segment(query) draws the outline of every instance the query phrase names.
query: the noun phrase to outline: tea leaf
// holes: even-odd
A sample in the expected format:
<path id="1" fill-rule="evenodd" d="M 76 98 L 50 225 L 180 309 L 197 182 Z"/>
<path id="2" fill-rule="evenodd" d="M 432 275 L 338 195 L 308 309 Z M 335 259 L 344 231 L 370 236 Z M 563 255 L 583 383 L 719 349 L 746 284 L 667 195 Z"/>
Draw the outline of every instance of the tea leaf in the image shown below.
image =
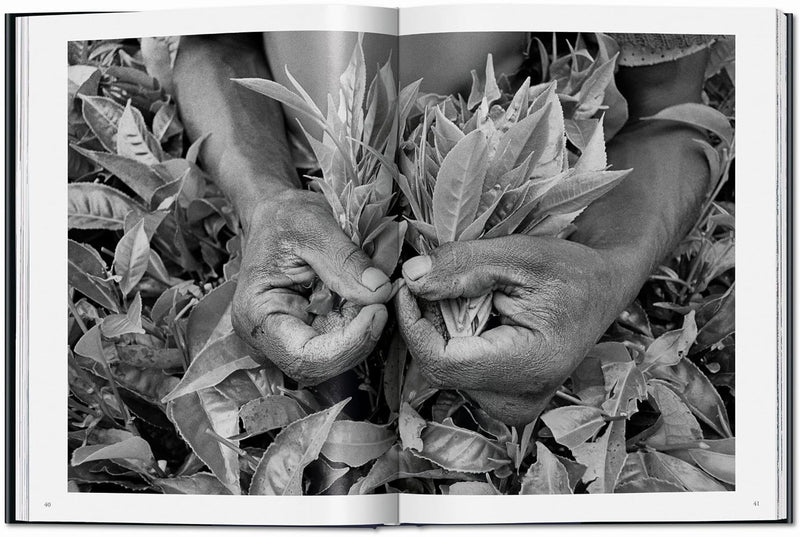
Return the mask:
<path id="1" fill-rule="evenodd" d="M 695 351 L 701 351 L 718 343 L 728 336 L 735 332 L 735 284 L 729 288 L 729 289 L 723 296 L 713 302 L 716 309 L 710 318 L 700 320 L 698 311 L 698 324 L 702 324 L 702 328 L 698 332 Z"/>
<path id="2" fill-rule="evenodd" d="M 471 70 L 470 72 L 472 80 L 472 84 L 468 98 L 467 105 L 469 109 L 472 109 L 479 104 L 480 104 L 484 96 L 484 89 L 485 88 L 481 87 L 480 80 L 475 70 Z"/>
<path id="3" fill-rule="evenodd" d="M 381 147 L 387 132 L 397 120 L 396 108 L 397 88 L 394 78 L 390 57 L 380 68 L 370 84 L 367 94 L 367 112 L 364 119 L 363 141 L 374 147 Z"/>
<path id="4" fill-rule="evenodd" d="M 319 495 L 324 493 L 330 489 L 339 479 L 349 472 L 350 468 L 346 466 L 339 468 L 332 467 L 324 458 L 321 457 L 309 464 L 306 470 L 306 475 L 308 479 L 308 488 L 306 492 L 307 495 Z M 339 487 L 334 494 L 341 494 Z"/>
<path id="5" fill-rule="evenodd" d="M 116 313 L 119 309 L 113 288 L 105 283 L 99 283 L 95 280 L 89 279 L 88 274 L 104 280 L 107 276 L 105 265 L 97 252 L 90 246 L 68 239 L 68 280 L 69 284 L 88 298 L 100 305 Z"/>
<path id="6" fill-rule="evenodd" d="M 137 436 L 130 436 L 129 438 L 113 444 L 104 444 L 84 446 L 76 449 L 72 454 L 71 465 L 75 466 L 92 461 L 110 459 L 133 459 L 148 462 L 154 461 L 154 458 L 150 446 L 145 440 Z"/>
<path id="7" fill-rule="evenodd" d="M 193 392 L 214 386 L 236 371 L 256 368 L 260 365 L 250 357 L 251 350 L 234 332 L 226 336 L 216 340 L 204 348 L 194 359 L 179 383 L 172 392 L 165 397 L 163 402 L 168 402 Z"/>
<path id="8" fill-rule="evenodd" d="M 684 488 L 671 482 L 655 478 L 648 478 L 650 477 L 629 481 L 617 486 L 614 491 L 616 493 L 638 493 L 661 492 L 685 492 Z"/>
<path id="9" fill-rule="evenodd" d="M 408 225 L 407 221 L 401 222 L 393 222 L 382 231 L 373 241 L 374 247 L 371 258 L 374 266 L 382 271 L 386 274 L 392 274 L 398 263 Z"/>
<path id="10" fill-rule="evenodd" d="M 438 174 L 433 195 L 433 219 L 437 234 L 439 244 L 456 240 L 460 233 L 474 220 L 480 200 L 481 189 L 488 164 L 486 156 L 488 148 L 484 135 L 478 131 L 474 131 L 457 143 L 444 160 Z"/>
<path id="11" fill-rule="evenodd" d="M 414 455 L 412 451 L 402 449 L 399 445 L 395 444 L 375 462 L 366 476 L 355 483 L 349 491 L 349 495 L 358 494 L 366 494 L 385 484 L 398 479 L 411 478 L 433 478 L 451 476 L 448 472 L 435 466 L 430 462 Z"/>
<path id="12" fill-rule="evenodd" d="M 114 100 L 106 97 L 79 95 L 82 103 L 82 111 L 83 117 L 89 127 L 103 147 L 111 153 L 116 153 L 116 149 L 117 125 L 125 109 Z"/>
<path id="13" fill-rule="evenodd" d="M 144 334 L 145 332 L 142 326 L 142 303 L 140 293 L 137 293 L 128 308 L 126 314 L 113 314 L 106 317 L 101 321 L 100 326 L 103 335 L 107 338 L 112 338 L 117 337 L 123 334 L 133 333 Z"/>
<path id="14" fill-rule="evenodd" d="M 302 495 L 302 476 L 304 468 L 311 462 L 317 459 L 335 419 L 349 400 L 349 398 L 327 409 L 305 417 L 291 424 L 280 432 L 266 450 L 254 473 L 249 491 L 251 495 Z"/>
<path id="15" fill-rule="evenodd" d="M 494 238 L 509 235 L 517 231 L 520 225 L 529 217 L 539 204 L 539 199 L 534 199 L 518 208 L 499 222 L 486 231 L 483 238 Z"/>
<path id="16" fill-rule="evenodd" d="M 250 435 L 255 435 L 278 428 L 284 427 L 306 416 L 306 414 L 295 400 L 289 397 L 281 395 L 269 395 L 248 402 L 238 411 L 246 432 Z"/>
<path id="17" fill-rule="evenodd" d="M 434 136 L 435 146 L 440 158 L 444 158 L 465 135 L 457 126 L 443 115 L 438 106 L 435 109 L 435 121 L 432 129 Z"/>
<path id="18" fill-rule="evenodd" d="M 189 317 L 186 332 L 186 336 L 190 360 L 194 360 L 201 350 L 210 342 L 232 331 L 232 325 L 230 319 L 230 306 L 236 287 L 236 282 L 225 282 L 201 299 L 197 306 L 193 309 Z"/>
<path id="19" fill-rule="evenodd" d="M 68 188 L 68 225 L 70 229 L 102 229 L 115 230 L 122 229 L 125 219 L 125 215 L 131 211 L 141 212 L 138 206 L 127 196 L 115 189 L 105 185 L 96 183 L 69 183 Z"/>
<path id="20" fill-rule="evenodd" d="M 685 124 L 713 132 L 729 147 L 732 145 L 734 132 L 727 117 L 725 115 L 709 106 L 697 103 L 683 103 L 666 108 L 654 115 L 640 118 L 644 120 L 663 120 L 676 122 Z"/>
<path id="21" fill-rule="evenodd" d="M 79 339 L 74 348 L 75 354 L 89 358 L 100 364 L 114 356 L 109 356 L 102 344 L 101 333 L 99 324 L 90 329 Z"/>
<path id="22" fill-rule="evenodd" d="M 716 431 L 721 437 L 732 437 L 732 434 L 724 404 L 717 390 L 697 366 L 684 357 L 679 363 L 673 366 L 657 367 L 652 368 L 649 373 L 654 378 L 666 380 L 675 387 L 675 391 L 696 417 Z"/>
<path id="23" fill-rule="evenodd" d="M 540 125 L 548 111 L 539 110 L 511 126 L 499 140 L 487 172 L 486 180 L 483 186 L 484 192 L 492 188 L 497 182 L 498 178 L 518 166 L 534 153 L 535 147 L 542 145 L 533 140 L 534 134 L 538 134 L 539 138 L 543 138 L 543 143 L 547 142 L 547 129 Z M 534 158 L 540 158 L 537 153 Z"/>
<path id="24" fill-rule="evenodd" d="M 426 427 L 426 421 L 405 401 L 401 404 L 399 416 L 398 430 L 401 440 L 402 447 L 405 449 L 413 449 L 420 451 L 424 450 L 420 432 Z"/>
<path id="25" fill-rule="evenodd" d="M 424 448 L 414 454 L 431 461 L 447 470 L 471 473 L 483 473 L 497 469 L 511 462 L 508 458 L 505 449 L 476 432 L 461 428 L 451 424 L 441 424 L 429 421 L 421 435 Z"/>
<path id="26" fill-rule="evenodd" d="M 238 411 L 234 403 L 212 389 L 205 389 L 179 397 L 169 402 L 167 406 L 167 414 L 181 436 L 226 488 L 234 494 L 240 494 L 238 455 L 233 450 L 221 444 L 205 431 L 210 429 L 220 436 L 227 438 L 239 434 Z"/>
<path id="27" fill-rule="evenodd" d="M 598 171 L 578 173 L 572 173 L 548 190 L 541 199 L 535 214 L 540 215 L 568 214 L 581 211 L 594 201 L 612 189 L 629 174 L 631 170 L 621 171 Z"/>
<path id="28" fill-rule="evenodd" d="M 160 146 L 147 129 L 141 114 L 137 109 L 133 108 L 129 101 L 117 124 L 116 153 L 121 156 L 130 158 L 149 166 L 159 163 L 163 157 Z"/>
<path id="29" fill-rule="evenodd" d="M 492 216 L 506 191 L 502 191 L 496 198 L 486 209 L 486 210 L 471 223 L 459 234 L 458 239 L 462 241 L 473 240 L 479 238 L 491 216 Z"/>
<path id="30" fill-rule="evenodd" d="M 507 425 L 486 413 L 486 412 L 478 407 L 465 406 L 464 408 L 470 415 L 481 430 L 493 436 L 501 442 L 506 442 L 511 441 L 511 433 Z"/>
<path id="31" fill-rule="evenodd" d="M 250 369 L 236 371 L 214 386 L 217 391 L 236 403 L 237 407 L 262 397 L 278 393 L 283 386 L 283 374 L 270 362 L 266 362 L 256 369 Z"/>
<path id="32" fill-rule="evenodd" d="M 711 450 L 701 449 L 690 449 L 688 452 L 695 463 L 708 474 L 721 481 L 735 486 L 735 455 L 720 453 Z"/>
<path id="33" fill-rule="evenodd" d="M 415 105 L 420 85 L 423 79 L 418 79 L 401 89 L 398 99 L 398 109 L 399 125 L 403 126 L 406 125 L 406 121 Z"/>
<path id="34" fill-rule="evenodd" d="M 310 106 L 304 99 L 282 85 L 271 80 L 255 78 L 234 78 L 232 81 L 256 92 L 274 99 L 291 108 L 306 115 L 321 127 L 325 128 L 325 122 L 324 118 L 319 110 L 316 106 Z"/>
<path id="35" fill-rule="evenodd" d="M 123 295 L 129 294 L 138 283 L 144 275 L 149 263 L 150 251 L 149 240 L 144 230 L 144 221 L 140 220 L 130 231 L 126 232 L 117 244 L 114 256 L 114 273 L 121 277 L 119 284 Z"/>
<path id="36" fill-rule="evenodd" d="M 154 348 L 148 345 L 136 344 L 130 344 L 124 345 L 116 344 L 117 355 L 120 361 L 136 367 L 147 368 L 156 368 L 164 370 L 174 370 L 183 366 L 183 354 L 179 349 L 171 348 Z"/>
<path id="37" fill-rule="evenodd" d="M 167 102 L 158 109 L 153 119 L 153 135 L 159 143 L 163 143 L 171 137 L 181 131 L 182 128 L 178 120 L 177 107 L 171 102 Z"/>
<path id="38" fill-rule="evenodd" d="M 68 68 L 68 95 L 71 101 L 76 98 L 85 95 L 96 95 L 98 90 L 99 83 L 102 73 L 96 66 L 88 65 L 70 65 Z"/>
<path id="39" fill-rule="evenodd" d="M 587 119 L 593 116 L 599 109 L 604 100 L 607 88 L 613 79 L 616 64 L 617 54 L 601 64 L 596 63 L 597 66 L 583 82 L 576 96 L 579 101 L 573 116 L 576 119 Z"/>
<path id="40" fill-rule="evenodd" d="M 689 409 L 674 392 L 660 381 L 651 381 L 648 386 L 648 391 L 655 401 L 662 418 L 660 424 L 647 439 L 648 445 L 663 447 L 689 443 L 702 437 L 702 430 Z"/>
<path id="41" fill-rule="evenodd" d="M 568 139 L 579 151 L 584 151 L 590 139 L 595 131 L 598 120 L 592 119 L 584 119 L 580 120 L 570 119 L 565 119 L 565 131 Z"/>
<path id="42" fill-rule="evenodd" d="M 567 471 L 568 477 L 569 490 L 574 491 L 577 485 L 583 477 L 587 469 L 584 465 L 562 456 L 556 454 L 556 457 L 560 463 L 564 466 Z"/>
<path id="43" fill-rule="evenodd" d="M 593 407 L 575 405 L 562 407 L 551 410 L 541 416 L 542 420 L 552 432 L 554 437 L 557 442 L 571 449 L 575 448 L 593 436 L 605 423 L 601 410 Z"/>
<path id="44" fill-rule="evenodd" d="M 651 477 L 673 483 L 689 491 L 725 491 L 725 487 L 692 465 L 672 456 L 659 452 L 650 452 L 643 455 L 646 470 Z"/>
<path id="45" fill-rule="evenodd" d="M 357 140 L 361 139 L 363 124 L 363 105 L 366 88 L 366 73 L 364 56 L 362 46 L 363 34 L 359 32 L 356 45 L 353 50 L 348 66 L 339 78 L 340 96 L 340 105 L 344 105 L 347 111 L 347 122 L 349 126 L 349 136 Z"/>
<path id="46" fill-rule="evenodd" d="M 501 97 L 502 94 L 497 84 L 495 74 L 493 63 L 493 58 L 491 53 L 488 53 L 485 69 L 485 82 L 483 96 L 489 105 Z"/>
<path id="47" fill-rule="evenodd" d="M 697 327 L 695 321 L 695 312 L 691 311 L 685 316 L 682 328 L 664 333 L 649 346 L 646 351 L 640 367 L 643 372 L 646 372 L 653 367 L 658 366 L 670 366 L 678 364 L 682 358 L 686 356 L 697 336 Z"/>
<path id="48" fill-rule="evenodd" d="M 603 120 L 601 116 L 601 119 L 595 123 L 593 131 L 581 151 L 581 155 L 574 167 L 576 173 L 604 170 L 607 165 L 603 127 Z"/>
<path id="49" fill-rule="evenodd" d="M 359 467 L 379 457 L 394 444 L 396 437 L 395 433 L 384 426 L 380 426 L 366 421 L 355 421 L 341 420 L 333 423 L 327 438 L 321 450 L 322 454 L 331 461 L 344 463 L 351 467 Z"/>
<path id="50" fill-rule="evenodd" d="M 231 491 L 227 488 L 214 476 L 208 473 L 201 472 L 190 476 L 181 476 L 166 478 L 158 478 L 153 480 L 153 484 L 165 494 L 218 495 L 231 495 Z"/>
<path id="51" fill-rule="evenodd" d="M 635 363 L 631 360 L 624 362 L 602 363 L 602 369 L 605 380 L 605 388 L 609 398 L 602 405 L 603 410 L 611 416 L 630 416 L 637 412 L 637 402 L 647 399 L 647 389 L 643 375 Z"/>
<path id="52" fill-rule="evenodd" d="M 522 484 L 520 494 L 571 494 L 572 490 L 569 484 L 568 474 L 566 469 L 561 463 L 541 442 L 536 442 L 537 452 L 537 460 L 528 470 L 522 480 Z"/>
<path id="53" fill-rule="evenodd" d="M 462 481 L 450 484 L 447 490 L 447 494 L 452 495 L 498 495 L 499 493 L 496 488 L 489 483 L 469 481 Z"/>
<path id="54" fill-rule="evenodd" d="M 609 422 L 604 433 L 594 442 L 581 444 L 571 450 L 577 462 L 586 466 L 587 470 L 582 478 L 584 482 L 589 483 L 587 488 L 590 493 L 608 493 L 613 491 L 626 458 L 625 435 L 626 422 L 622 420 Z"/>

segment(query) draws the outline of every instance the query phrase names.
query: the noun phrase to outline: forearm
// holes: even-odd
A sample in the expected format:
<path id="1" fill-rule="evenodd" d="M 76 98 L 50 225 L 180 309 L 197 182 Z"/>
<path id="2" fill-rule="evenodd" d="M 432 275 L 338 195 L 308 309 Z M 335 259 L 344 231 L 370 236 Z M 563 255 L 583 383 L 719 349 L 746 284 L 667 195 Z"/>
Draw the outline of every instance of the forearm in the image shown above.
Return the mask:
<path id="1" fill-rule="evenodd" d="M 233 203 L 245 226 L 249 224 L 252 212 L 259 202 L 272 198 L 284 190 L 297 188 L 299 184 L 287 141 L 282 110 L 279 104 L 232 82 L 231 78 L 248 77 L 270 78 L 264 55 L 257 40 L 253 44 L 228 37 L 189 37 L 182 38 L 174 72 L 177 100 L 188 137 L 193 140 L 209 135 L 201 147 L 200 158 L 205 168 Z"/>
<path id="2" fill-rule="evenodd" d="M 705 158 L 698 144 L 693 140 L 704 137 L 702 133 L 694 129 L 661 122 L 639 122 L 627 126 L 607 145 L 608 159 L 613 169 L 634 169 L 620 185 L 591 205 L 576 221 L 578 229 L 570 239 L 601 251 L 607 262 L 620 296 L 620 308 L 633 300 L 650 273 L 675 247 L 692 226 L 697 217 L 707 186 L 709 171 Z"/>

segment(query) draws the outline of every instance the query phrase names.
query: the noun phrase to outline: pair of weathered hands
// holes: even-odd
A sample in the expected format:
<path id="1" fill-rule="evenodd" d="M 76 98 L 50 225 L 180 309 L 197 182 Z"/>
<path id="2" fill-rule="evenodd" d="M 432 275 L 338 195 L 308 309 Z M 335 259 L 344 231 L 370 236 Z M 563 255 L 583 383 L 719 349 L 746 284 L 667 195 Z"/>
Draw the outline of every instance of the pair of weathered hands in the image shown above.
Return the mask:
<path id="1" fill-rule="evenodd" d="M 613 275 L 600 251 L 571 241 L 518 235 L 502 238 L 444 244 L 429 255 L 407 259 L 402 268 L 405 285 L 401 285 L 394 301 L 399 329 L 428 382 L 440 388 L 463 389 L 488 412 L 510 424 L 524 424 L 536 417 L 556 390 L 607 327 L 614 292 Z M 372 351 L 386 324 L 392 284 L 386 274 L 371 266 L 368 257 L 340 230 L 322 196 L 309 191 L 289 190 L 259 204 L 245 223 L 246 246 L 233 307 L 234 326 L 240 334 L 292 378 L 313 385 L 352 368 Z M 479 296 L 493 290 L 493 305 L 503 324 L 476 337 L 456 338 L 445 341 L 431 321 L 422 314 L 415 297 L 432 301 L 448 298 Z M 342 327 L 322 334 L 311 326 L 312 316 L 306 311 L 308 290 L 316 276 L 350 303 L 360 306 L 357 314 Z"/>

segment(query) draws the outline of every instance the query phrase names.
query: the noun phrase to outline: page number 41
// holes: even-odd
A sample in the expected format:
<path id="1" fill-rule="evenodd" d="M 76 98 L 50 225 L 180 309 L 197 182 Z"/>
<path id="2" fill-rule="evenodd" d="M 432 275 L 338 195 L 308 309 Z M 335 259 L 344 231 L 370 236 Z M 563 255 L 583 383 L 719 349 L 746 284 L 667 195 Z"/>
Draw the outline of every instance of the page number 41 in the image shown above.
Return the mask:
<path id="1" fill-rule="evenodd" d="M 760 506 L 760 502 L 757 500 L 753 502 L 753 506 L 758 507 Z"/>

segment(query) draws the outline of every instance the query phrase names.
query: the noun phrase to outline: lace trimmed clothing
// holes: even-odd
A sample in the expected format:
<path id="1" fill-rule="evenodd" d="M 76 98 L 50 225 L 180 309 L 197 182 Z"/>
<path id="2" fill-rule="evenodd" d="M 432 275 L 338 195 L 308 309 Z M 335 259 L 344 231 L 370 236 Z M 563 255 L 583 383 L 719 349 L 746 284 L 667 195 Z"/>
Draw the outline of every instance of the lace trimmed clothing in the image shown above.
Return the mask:
<path id="1" fill-rule="evenodd" d="M 620 47 L 619 65 L 630 67 L 652 65 L 672 61 L 693 54 L 711 46 L 725 36 L 715 35 L 672 34 L 620 33 L 610 33 Z"/>

